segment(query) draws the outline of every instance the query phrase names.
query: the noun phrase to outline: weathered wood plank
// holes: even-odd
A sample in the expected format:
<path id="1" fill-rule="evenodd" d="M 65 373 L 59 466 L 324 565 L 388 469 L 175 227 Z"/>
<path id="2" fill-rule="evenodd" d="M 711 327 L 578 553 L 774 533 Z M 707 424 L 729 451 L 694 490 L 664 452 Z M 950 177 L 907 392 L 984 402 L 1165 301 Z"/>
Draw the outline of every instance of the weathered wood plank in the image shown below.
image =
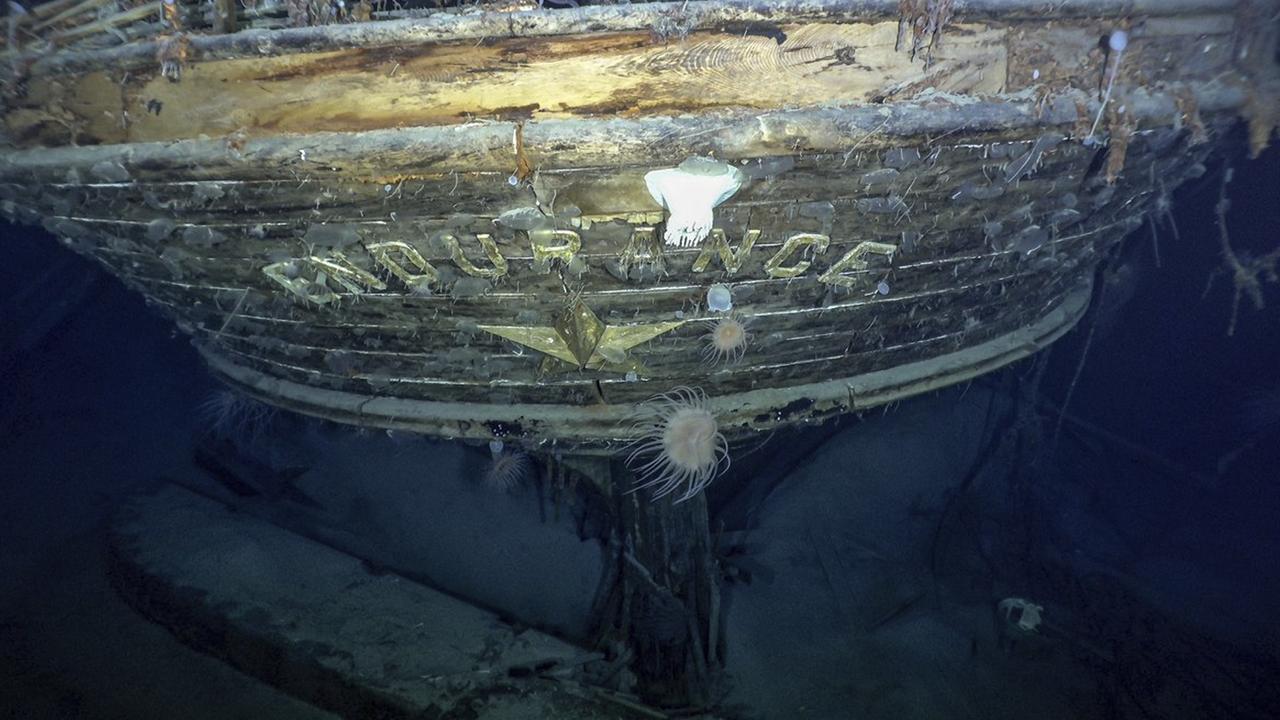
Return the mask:
<path id="1" fill-rule="evenodd" d="M 1020 129 L 1030 138 L 1056 126 L 1069 129 L 1080 120 L 1080 106 L 1096 112 L 1099 102 L 1088 93 L 1067 90 L 1044 106 L 1033 99 L 1008 98 L 976 103 L 939 98 L 874 106 L 799 109 L 689 117 L 539 121 L 525 125 L 524 138 L 532 165 L 546 169 L 675 164 L 692 155 L 712 155 L 727 160 L 885 149 L 959 133 L 979 141 L 1016 138 Z M 130 181 L 219 180 L 275 180 L 299 182 L 307 178 L 400 178 L 436 174 L 493 172 L 507 178 L 517 166 L 512 144 L 516 124 L 496 122 L 457 128 L 429 127 L 347 133 L 327 132 L 249 140 L 238 149 L 226 139 L 14 151 L 0 158 L 0 183 L 64 183 L 72 170 L 82 178 L 94 177 L 94 169 L 119 164 Z M 1175 96 L 1138 90 L 1126 99 L 1126 108 L 1138 123 L 1174 124 L 1182 117 Z M 1244 88 L 1221 81 L 1187 86 L 1203 114 L 1238 108 L 1247 97 Z"/>
<path id="2" fill-rule="evenodd" d="M 533 442 L 552 440 L 574 444 L 626 443 L 635 437 L 634 422 L 629 422 L 631 404 L 602 403 L 589 392 L 564 392 L 558 404 L 535 405 L 506 402 L 496 396 L 460 403 L 323 389 L 282 379 L 275 367 L 266 375 L 261 370 L 229 362 L 217 353 L 205 353 L 213 369 L 220 376 L 244 391 L 283 407 L 344 422 L 457 437 L 490 439 L 497 428 Z M 1036 321 L 1012 333 L 970 349 L 912 361 L 908 353 L 891 359 L 899 364 L 856 377 L 833 375 L 813 382 L 709 398 L 710 409 L 721 422 L 721 429 L 734 438 L 744 438 L 786 423 L 817 421 L 851 409 L 863 409 L 966 380 L 1039 350 L 1073 326 L 1087 304 L 1087 288 L 1067 296 L 1060 305 L 1041 313 Z M 386 392 L 402 393 L 406 388 L 387 385 Z"/>
<path id="3" fill-rule="evenodd" d="M 875 300 L 859 298 L 826 307 L 769 309 L 758 305 L 746 306 L 742 313 L 752 337 L 742 361 L 726 365 L 726 370 L 750 376 L 753 363 L 767 363 L 788 351 L 782 346 L 792 342 L 799 353 L 849 350 L 851 336 L 904 340 L 929 323 L 974 330 L 1010 296 L 1026 296 L 1026 305 L 1035 305 L 1040 287 L 1049 292 L 1060 279 L 1042 272 L 997 276 L 985 283 L 968 282 L 930 295 L 906 293 L 900 296 Z M 420 360 L 462 345 L 483 354 L 508 355 L 519 347 L 509 341 L 482 331 L 475 321 L 429 311 L 405 314 L 398 325 L 395 315 L 386 315 L 382 325 L 333 324 L 301 314 L 295 317 L 271 317 L 240 310 L 238 294 L 227 292 L 215 300 L 191 305 L 189 294 L 171 299 L 160 293 L 154 297 L 219 338 L 244 339 L 274 338 L 267 347 L 283 346 L 283 355 L 350 350 L 358 356 L 373 358 L 401 354 Z M 650 346 L 661 349 L 650 354 L 666 366 L 683 363 L 693 366 L 705 365 L 701 357 L 714 316 L 689 315 L 685 324 L 630 352 L 643 361 Z M 359 333 L 338 345 L 334 334 L 346 334 Z M 534 312 L 548 323 L 553 318 Z M 955 323 L 957 316 L 968 322 Z"/>
<path id="4" fill-rule="evenodd" d="M 470 41 L 336 50 L 316 53 L 192 62 L 182 69 L 179 83 L 161 75 L 159 67 L 122 76 L 96 71 L 39 85 L 24 104 L 71 115 L 63 121 L 80 126 L 81 143 L 155 142 L 208 136 L 267 137 L 282 133 L 345 132 L 458 123 L 479 119 L 510 120 L 606 116 L 620 117 L 749 108 L 867 102 L 904 83 L 927 83 L 939 91 L 985 95 L 1001 91 L 1005 77 L 1003 32 L 976 26 L 956 26 L 953 39 L 937 51 L 934 64 L 926 71 L 894 47 L 897 22 L 780 26 L 775 37 L 726 32 L 697 32 L 672 45 L 656 42 L 650 32 L 584 35 L 558 38 L 516 38 L 478 45 Z M 11 119 L 8 126 L 16 138 L 37 136 L 36 128 Z M 119 82 L 123 91 L 105 95 L 96 91 L 106 81 Z"/>
<path id="5" fill-rule="evenodd" d="M 568 224 L 576 216 L 595 222 L 661 212 L 646 188 L 644 174 L 664 165 L 541 171 L 532 186 L 511 187 L 506 177 L 493 173 L 459 173 L 407 179 L 379 179 L 299 176 L 289 180 L 194 180 L 164 183 L 103 180 L 106 174 L 122 177 L 127 171 L 108 162 L 86 177 L 76 171 L 46 190 L 9 183 L 0 187 L 4 196 L 38 205 L 41 191 L 58 191 L 44 211 L 71 219 L 126 225 L 165 218 L 179 225 L 206 224 L 231 235 L 262 226 L 265 236 L 255 231 L 254 239 L 285 237 L 288 230 L 320 223 L 351 223 L 368 225 L 372 233 L 404 221 L 419 224 L 429 232 L 445 226 L 466 232 L 502 232 L 491 222 L 504 211 L 538 208 Z M 958 202 L 984 205 L 1021 202 L 1054 192 L 1078 191 L 1079 165 L 1095 152 L 1076 143 L 1061 143 L 1045 154 L 1032 172 L 1012 183 L 1002 177 L 1010 165 L 1033 146 L 1030 141 L 989 143 L 959 148 L 903 145 L 889 150 L 789 157 L 743 158 L 738 163 L 752 178 L 721 211 L 727 214 L 783 211 L 799 222 L 826 201 L 837 208 L 860 199 L 898 195 L 909 205 Z M 887 218 L 862 213 L 867 222 L 881 222 Z M 931 169 L 946 166 L 945 183 Z M 579 228 L 580 221 L 562 226 Z"/>
<path id="6" fill-rule="evenodd" d="M 842 247 L 814 259 L 813 271 L 797 278 L 762 278 L 762 261 L 768 253 L 744 268 L 743 277 L 732 282 L 739 307 L 767 308 L 772 301 L 790 309 L 809 308 L 823 312 L 855 298 L 877 296 L 876 283 L 883 278 L 890 280 L 889 298 L 911 297 L 921 293 L 944 293 L 960 285 L 989 283 L 1008 274 L 1056 273 L 1100 239 L 1096 230 L 1075 230 L 1055 237 L 1045 229 L 1044 244 L 1033 252 L 1017 248 L 989 249 L 981 238 L 956 247 L 957 256 L 947 257 L 944 245 L 926 247 L 930 259 L 895 263 L 869 261 L 870 267 L 840 274 L 849 280 L 848 288 L 818 279 L 842 253 Z M 546 315 L 556 313 L 560 306 L 544 299 L 560 295 L 567 276 L 517 266 L 514 259 L 508 267 L 520 270 L 496 283 L 488 283 L 464 294 L 445 285 L 435 294 L 424 294 L 397 285 L 387 291 L 372 290 L 358 295 L 336 288 L 343 323 L 372 327 L 400 307 L 409 312 L 444 312 L 456 322 L 490 320 L 524 310 Z M 219 293 L 255 292 L 255 298 L 274 296 L 297 305 L 295 312 L 318 323 L 335 311 L 291 297 L 260 271 L 265 260 L 242 262 L 240 266 L 220 258 L 208 260 L 208 271 L 201 273 L 193 256 L 183 261 L 194 268 L 174 278 L 173 259 L 139 253 L 102 250 L 97 254 L 120 274 L 150 285 L 153 292 L 196 302 Z M 654 277 L 646 283 L 623 283 L 608 273 L 609 256 L 590 257 L 579 267 L 588 282 L 579 283 L 578 294 L 602 316 L 654 320 L 703 305 L 707 286 L 721 278 L 716 274 L 701 278 L 689 267 L 698 253 L 689 250 L 671 257 L 666 264 L 671 280 Z"/>
<path id="7" fill-rule="evenodd" d="M 560 403 L 564 389 L 578 387 L 585 397 L 596 398 L 594 382 L 607 383 L 610 402 L 643 400 L 663 391 L 673 383 L 700 377 L 706 388 L 716 394 L 787 385 L 807 377 L 822 377 L 871 370 L 900 358 L 927 351 L 932 344 L 952 349 L 976 344 L 1032 321 L 1072 285 L 1069 277 L 1049 282 L 1029 278 L 1026 284 L 1011 283 L 1000 292 L 960 291 L 909 314 L 865 305 L 859 322 L 842 322 L 836 310 L 808 336 L 803 329 L 781 323 L 779 332 L 761 334 L 741 362 L 723 367 L 705 364 L 700 354 L 705 343 L 695 326 L 634 349 L 634 357 L 648 367 L 643 378 L 623 379 L 615 372 L 579 371 L 568 373 L 541 371 L 538 354 L 511 355 L 510 348 L 487 342 L 482 334 L 459 334 L 434 344 L 426 333 L 395 338 L 376 335 L 366 336 L 377 342 L 360 351 L 362 335 L 335 348 L 297 345 L 301 336 L 278 329 L 256 336 L 241 337 L 242 323 L 214 323 L 213 341 L 246 362 L 295 379 L 336 388 L 366 387 L 377 394 L 394 386 L 398 395 L 460 401 L 476 397 L 480 388 L 489 387 L 505 401 Z M 323 331 L 307 323 L 296 328 L 321 335 Z M 958 331 L 952 319 L 967 318 Z M 1015 306 L 1006 301 L 1012 295 L 1021 298 Z"/>
<path id="8" fill-rule="evenodd" d="M 792 22 L 847 22 L 896 19 L 901 8 L 896 0 L 681 0 L 677 3 L 611 4 L 550 11 L 468 13 L 437 13 L 424 18 L 285 29 L 281 31 L 254 30 L 193 38 L 193 51 L 202 57 L 264 56 L 339 48 L 382 47 L 461 39 L 473 41 L 514 36 L 533 37 L 609 32 L 644 31 L 662 27 L 669 38 L 685 33 L 728 26 L 744 31 L 767 32 L 778 24 Z M 1058 0 L 1048 12 L 1041 0 L 968 0 L 954 7 L 955 21 L 1029 21 L 1044 25 L 1048 20 L 1107 19 L 1231 12 L 1237 0 L 1071 0 Z M 156 43 L 136 43 L 124 47 L 60 53 L 38 59 L 34 72 L 53 75 L 110 65 L 126 68 L 147 64 L 155 59 Z"/>

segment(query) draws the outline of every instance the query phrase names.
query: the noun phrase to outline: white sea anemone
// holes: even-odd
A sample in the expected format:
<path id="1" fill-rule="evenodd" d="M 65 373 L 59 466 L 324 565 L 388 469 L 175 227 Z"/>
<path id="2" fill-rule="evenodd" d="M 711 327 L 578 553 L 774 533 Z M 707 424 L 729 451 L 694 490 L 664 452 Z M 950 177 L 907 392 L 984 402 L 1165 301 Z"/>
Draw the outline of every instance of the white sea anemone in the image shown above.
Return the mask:
<path id="1" fill-rule="evenodd" d="M 628 457 L 628 464 L 640 478 L 633 491 L 655 486 L 653 500 L 659 499 L 678 490 L 683 490 L 676 502 L 688 500 L 702 490 L 729 466 L 728 443 L 719 430 L 717 420 L 707 407 L 707 399 L 701 390 L 682 387 L 643 403 L 639 408 L 640 426 L 645 432 Z"/>
<path id="2" fill-rule="evenodd" d="M 224 388 L 211 393 L 198 408 L 197 414 L 206 431 L 213 437 L 247 445 L 252 445 L 265 436 L 276 419 L 278 411 L 273 407 L 234 390 Z"/>
<path id="3" fill-rule="evenodd" d="M 501 440 L 494 440 L 489 443 L 491 457 L 483 477 L 483 483 L 491 489 L 509 493 L 530 478 L 534 470 L 534 464 L 530 455 L 517 447 L 507 448 Z"/>
<path id="4" fill-rule="evenodd" d="M 706 344 L 703 349 L 703 357 L 709 364 L 726 364 L 736 362 L 742 358 L 750 339 L 746 324 L 739 316 L 732 314 L 713 320 L 709 331 L 705 334 Z"/>

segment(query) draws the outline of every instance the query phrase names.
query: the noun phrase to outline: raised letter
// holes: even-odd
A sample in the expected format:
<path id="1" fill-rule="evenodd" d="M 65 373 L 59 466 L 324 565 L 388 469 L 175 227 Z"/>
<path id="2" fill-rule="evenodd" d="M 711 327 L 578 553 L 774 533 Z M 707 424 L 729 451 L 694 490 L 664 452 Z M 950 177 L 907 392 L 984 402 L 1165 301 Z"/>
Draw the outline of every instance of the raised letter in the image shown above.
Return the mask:
<path id="1" fill-rule="evenodd" d="M 558 259 L 567 264 L 572 260 L 581 248 L 581 238 L 576 232 L 569 230 L 557 230 L 545 229 L 528 231 L 528 235 L 535 265 L 542 265 L 554 259 Z"/>
<path id="2" fill-rule="evenodd" d="M 443 235 L 442 240 L 449 250 L 456 265 L 470 276 L 494 279 L 508 274 L 508 266 L 506 260 L 501 254 L 492 238 L 489 234 L 480 233 L 475 236 L 477 240 L 493 265 L 491 269 L 483 269 L 476 266 L 464 255 L 458 238 L 451 234 Z"/>
<path id="3" fill-rule="evenodd" d="M 819 281 L 848 288 L 855 284 L 854 278 L 841 273 L 849 270 L 864 270 L 869 266 L 863 257 L 872 253 L 886 256 L 891 260 L 896 249 L 895 245 L 868 241 L 863 241 L 848 252 L 819 277 Z"/>
<path id="4" fill-rule="evenodd" d="M 421 254 L 414 246 L 401 241 L 390 241 L 366 245 L 366 248 L 377 263 L 411 289 L 425 291 L 439 281 L 439 273 Z M 392 256 L 393 252 L 399 254 L 401 258 L 419 272 L 413 272 Z"/>
<path id="5" fill-rule="evenodd" d="M 692 271 L 697 272 L 703 272 L 709 265 L 714 254 L 718 254 L 727 274 L 732 275 L 737 273 L 751 252 L 755 241 L 762 235 L 760 230 L 748 229 L 745 233 L 737 251 L 731 250 L 727 242 L 726 234 L 722 229 L 716 228 L 710 231 L 710 240 L 705 243 L 701 252 L 692 265 Z"/>
<path id="6" fill-rule="evenodd" d="M 618 263 L 624 273 L 628 272 L 632 264 L 661 266 L 664 260 L 663 244 L 658 239 L 653 226 L 636 226 L 633 230 L 626 246 L 619 257 Z"/>
<path id="7" fill-rule="evenodd" d="M 764 268 L 769 276 L 775 278 L 788 278 L 797 276 L 805 272 L 812 263 L 808 260 L 801 260 L 793 265 L 785 267 L 781 264 L 802 247 L 812 247 L 815 254 L 824 252 L 830 241 L 829 236 L 820 234 L 806 233 L 801 233 L 788 238 L 778 252 L 765 263 Z"/>
<path id="8" fill-rule="evenodd" d="M 382 280 L 353 264 L 340 252 L 334 251 L 327 257 L 310 256 L 303 259 L 283 261 L 270 264 L 263 268 L 263 273 L 268 277 L 302 300 L 319 304 L 326 304 L 338 301 L 340 297 L 329 288 L 330 278 L 354 295 L 360 295 L 370 289 L 382 290 L 387 286 Z M 307 278 L 303 272 L 304 267 L 314 272 L 314 278 Z"/>

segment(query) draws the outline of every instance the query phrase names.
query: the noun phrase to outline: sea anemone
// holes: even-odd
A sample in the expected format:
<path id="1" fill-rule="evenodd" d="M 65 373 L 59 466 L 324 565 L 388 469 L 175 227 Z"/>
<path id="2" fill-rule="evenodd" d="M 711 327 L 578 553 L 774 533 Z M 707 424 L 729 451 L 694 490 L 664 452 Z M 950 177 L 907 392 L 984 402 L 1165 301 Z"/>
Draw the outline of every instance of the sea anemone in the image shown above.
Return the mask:
<path id="1" fill-rule="evenodd" d="M 211 436 L 246 445 L 253 445 L 268 432 L 276 419 L 278 412 L 275 408 L 246 395 L 229 389 L 221 389 L 211 394 L 198 408 L 198 416 Z"/>
<path id="2" fill-rule="evenodd" d="M 484 484 L 494 490 L 509 492 L 525 482 L 532 475 L 534 464 L 529 454 L 518 448 L 507 448 L 501 440 L 492 440 L 489 444 L 491 458 L 483 476 Z"/>
<path id="3" fill-rule="evenodd" d="M 707 407 L 707 399 L 700 390 L 682 387 L 648 401 L 639 407 L 640 420 L 637 425 L 645 431 L 628 457 L 628 464 L 640 478 L 633 491 L 655 486 L 654 501 L 683 488 L 677 503 L 693 497 L 729 466 L 728 443 L 719 430 L 716 419 Z"/>
<path id="4" fill-rule="evenodd" d="M 744 321 L 736 315 L 727 315 L 712 321 L 712 326 L 705 336 L 707 342 L 703 350 L 704 359 L 711 364 L 732 363 L 741 359 L 750 340 L 750 336 Z"/>

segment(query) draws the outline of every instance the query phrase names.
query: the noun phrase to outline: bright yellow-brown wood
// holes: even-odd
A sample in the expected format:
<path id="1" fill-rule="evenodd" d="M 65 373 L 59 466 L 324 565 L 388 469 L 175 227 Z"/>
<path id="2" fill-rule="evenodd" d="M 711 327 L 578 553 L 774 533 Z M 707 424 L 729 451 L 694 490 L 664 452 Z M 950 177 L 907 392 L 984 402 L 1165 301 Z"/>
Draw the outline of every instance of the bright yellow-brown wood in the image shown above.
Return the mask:
<path id="1" fill-rule="evenodd" d="M 66 110 L 96 142 L 142 142 L 241 133 L 247 136 L 459 123 L 467 120 L 677 114 L 723 108 L 771 108 L 874 101 L 929 87 L 948 92 L 979 94 L 1001 91 L 1006 73 L 1004 32 L 963 24 L 952 29 L 926 72 L 922 61 L 894 49 L 896 22 L 864 24 L 816 24 L 782 27 L 772 36 L 701 32 L 665 44 L 648 33 L 619 33 L 581 37 L 506 39 L 489 43 L 459 43 L 340 51 L 189 63 L 177 83 L 155 74 L 125 79 L 122 94 L 103 93 L 102 79 L 93 73 L 52 85 L 42 99 L 44 111 Z M 7 119 L 14 137 L 32 137 L 31 117 L 11 114 Z"/>

